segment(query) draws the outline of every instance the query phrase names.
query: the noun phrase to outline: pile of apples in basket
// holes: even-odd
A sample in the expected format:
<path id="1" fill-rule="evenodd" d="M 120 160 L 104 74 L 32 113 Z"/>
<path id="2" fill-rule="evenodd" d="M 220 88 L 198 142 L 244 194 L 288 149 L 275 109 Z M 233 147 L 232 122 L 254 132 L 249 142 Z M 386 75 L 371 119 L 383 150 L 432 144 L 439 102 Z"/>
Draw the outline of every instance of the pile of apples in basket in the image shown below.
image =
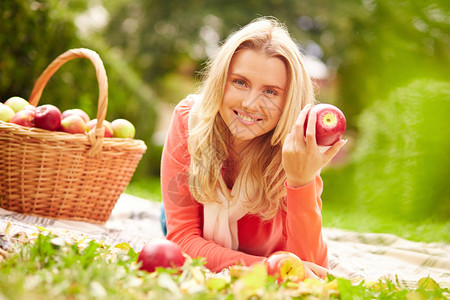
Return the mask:
<path id="1" fill-rule="evenodd" d="M 26 100 L 18 96 L 14 96 L 5 101 L 5 103 L 0 103 L 0 121 L 8 122 L 28 127 L 35 127 L 52 131 L 60 131 L 73 134 L 84 134 L 95 128 L 98 119 L 91 119 L 86 112 L 78 108 L 70 109 L 61 112 L 56 106 L 49 104 L 44 104 L 36 107 L 32 105 Z M 131 122 L 125 119 L 116 119 L 111 122 L 104 120 L 103 125 L 105 132 L 104 137 L 130 138 L 134 138 L 135 132 L 135 127 Z"/>

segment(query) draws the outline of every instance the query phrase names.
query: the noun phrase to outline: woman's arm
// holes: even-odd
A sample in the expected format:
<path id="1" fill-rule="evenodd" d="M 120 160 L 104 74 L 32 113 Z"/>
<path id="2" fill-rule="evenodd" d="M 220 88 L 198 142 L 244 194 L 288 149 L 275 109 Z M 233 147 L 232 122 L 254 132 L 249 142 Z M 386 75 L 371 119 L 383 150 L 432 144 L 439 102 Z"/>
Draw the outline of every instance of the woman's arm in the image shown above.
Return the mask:
<path id="1" fill-rule="evenodd" d="M 291 131 L 287 136 L 283 144 L 282 159 L 282 163 L 286 174 L 287 204 L 286 230 L 287 240 L 287 250 L 299 255 L 303 259 L 324 266 L 328 266 L 327 257 L 327 249 L 322 237 L 321 231 L 322 227 L 321 208 L 322 206 L 320 196 L 322 191 L 323 185 L 322 181 L 318 175 L 320 171 L 337 153 L 346 141 L 340 140 L 323 153 L 319 150 L 315 136 L 316 112 L 311 112 L 305 129 L 305 124 L 306 116 L 311 107 L 310 105 L 306 105 L 300 113 Z"/>
<path id="2" fill-rule="evenodd" d="M 328 267 L 327 246 L 322 235 L 322 218 L 321 213 L 322 203 L 320 197 L 322 190 L 323 184 L 320 176 L 316 176 L 315 180 L 304 186 L 297 188 L 291 188 L 286 185 L 287 193 L 287 209 L 285 226 L 286 242 L 286 250 L 294 253 L 303 260 L 315 263 L 324 267 Z"/>

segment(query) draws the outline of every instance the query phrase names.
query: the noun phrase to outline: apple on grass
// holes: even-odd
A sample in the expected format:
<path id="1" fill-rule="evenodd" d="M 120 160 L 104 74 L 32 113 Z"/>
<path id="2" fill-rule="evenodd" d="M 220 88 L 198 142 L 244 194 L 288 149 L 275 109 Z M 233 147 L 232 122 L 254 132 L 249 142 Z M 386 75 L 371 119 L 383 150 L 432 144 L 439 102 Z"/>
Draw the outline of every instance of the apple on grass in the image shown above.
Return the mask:
<path id="1" fill-rule="evenodd" d="M 18 112 L 11 118 L 10 123 L 12 123 L 23 126 L 28 127 L 33 127 L 34 125 L 35 112 L 32 110 L 30 110 L 25 109 Z"/>
<path id="2" fill-rule="evenodd" d="M 105 120 L 103 122 L 103 126 L 105 130 L 104 137 L 109 138 L 113 137 L 113 130 L 109 121 Z M 93 119 L 86 123 L 87 127 L 87 130 L 88 132 L 94 129 L 97 123 L 97 119 Z"/>
<path id="3" fill-rule="evenodd" d="M 0 103 L 0 120 L 5 122 L 9 122 L 11 119 L 15 114 L 14 110 L 9 106 L 2 103 Z"/>
<path id="4" fill-rule="evenodd" d="M 62 119 L 63 119 L 71 115 L 78 115 L 84 119 L 85 123 L 88 123 L 90 120 L 90 118 L 88 114 L 84 111 L 80 109 L 76 108 L 75 109 L 71 109 L 65 110 L 62 114 Z"/>
<path id="5" fill-rule="evenodd" d="M 346 120 L 344 115 L 340 109 L 333 105 L 324 103 L 316 105 L 311 108 L 306 117 L 304 128 L 306 135 L 306 130 L 310 112 L 317 112 L 316 127 L 316 137 L 317 145 L 322 146 L 330 146 L 341 139 L 344 134 L 346 130 Z"/>
<path id="6" fill-rule="evenodd" d="M 87 126 L 85 121 L 81 116 L 74 114 L 72 114 L 62 119 L 61 124 L 60 131 L 73 134 L 79 133 L 83 134 L 86 132 Z"/>
<path id="7" fill-rule="evenodd" d="M 59 130 L 61 123 L 61 113 L 59 109 L 55 106 L 50 104 L 46 104 L 37 107 L 36 109 L 34 121 L 35 127 L 52 131 Z"/>
<path id="8" fill-rule="evenodd" d="M 21 97 L 17 96 L 14 96 L 6 100 L 4 104 L 7 105 L 13 109 L 15 113 L 16 113 L 22 110 L 28 105 L 30 105 L 30 103 L 26 100 Z"/>
<path id="9" fill-rule="evenodd" d="M 276 278 L 279 283 L 284 282 L 288 280 L 295 282 L 304 281 L 306 274 L 304 265 L 301 259 L 293 253 L 285 251 L 277 251 L 269 256 L 269 257 L 263 261 L 266 265 L 268 274 Z"/>
<path id="10" fill-rule="evenodd" d="M 125 119 L 116 119 L 111 122 L 111 124 L 113 131 L 113 136 L 119 138 L 134 138 L 135 132 L 135 128 L 133 124 L 129 121 Z"/>
<path id="11" fill-rule="evenodd" d="M 185 258 L 179 245 L 174 242 L 164 239 L 158 238 L 151 241 L 144 245 L 138 256 L 137 263 L 141 262 L 140 269 L 151 273 L 155 271 L 158 267 L 167 268 L 177 268 L 183 266 L 185 262 Z"/>

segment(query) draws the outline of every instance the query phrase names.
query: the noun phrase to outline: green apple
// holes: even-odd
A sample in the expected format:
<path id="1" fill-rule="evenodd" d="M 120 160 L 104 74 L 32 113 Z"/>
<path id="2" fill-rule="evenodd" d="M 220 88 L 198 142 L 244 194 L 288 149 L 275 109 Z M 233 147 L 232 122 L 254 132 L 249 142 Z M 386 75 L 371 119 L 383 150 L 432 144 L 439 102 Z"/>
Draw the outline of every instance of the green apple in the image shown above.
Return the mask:
<path id="1" fill-rule="evenodd" d="M 5 122 L 9 122 L 14 115 L 15 113 L 13 109 L 7 105 L 0 103 L 0 120 Z"/>
<path id="2" fill-rule="evenodd" d="M 129 121 L 125 119 L 116 119 L 111 122 L 111 126 L 113 130 L 113 136 L 119 138 L 134 138 L 135 132 L 135 128 L 133 124 Z"/>
<path id="3" fill-rule="evenodd" d="M 5 104 L 12 108 L 14 111 L 16 113 L 23 109 L 28 105 L 30 105 L 30 103 L 26 100 L 18 96 L 14 96 L 6 100 L 4 104 Z"/>

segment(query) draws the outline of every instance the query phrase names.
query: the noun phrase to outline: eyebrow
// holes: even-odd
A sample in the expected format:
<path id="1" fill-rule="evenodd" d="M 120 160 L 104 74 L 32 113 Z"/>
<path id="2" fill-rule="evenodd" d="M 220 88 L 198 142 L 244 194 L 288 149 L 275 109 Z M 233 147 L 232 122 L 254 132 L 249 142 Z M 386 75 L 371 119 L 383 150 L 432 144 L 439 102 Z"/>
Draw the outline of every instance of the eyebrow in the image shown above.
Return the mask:
<path id="1" fill-rule="evenodd" d="M 269 88 L 277 89 L 283 91 L 286 89 L 280 87 L 276 85 L 264 85 L 264 87 Z M 230 71 L 229 75 L 240 77 L 245 80 L 247 81 L 251 81 L 243 75 L 241 74 L 235 73 L 231 73 Z"/>

